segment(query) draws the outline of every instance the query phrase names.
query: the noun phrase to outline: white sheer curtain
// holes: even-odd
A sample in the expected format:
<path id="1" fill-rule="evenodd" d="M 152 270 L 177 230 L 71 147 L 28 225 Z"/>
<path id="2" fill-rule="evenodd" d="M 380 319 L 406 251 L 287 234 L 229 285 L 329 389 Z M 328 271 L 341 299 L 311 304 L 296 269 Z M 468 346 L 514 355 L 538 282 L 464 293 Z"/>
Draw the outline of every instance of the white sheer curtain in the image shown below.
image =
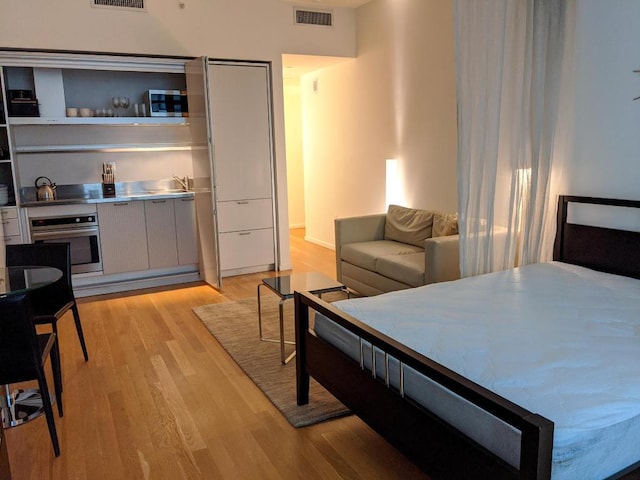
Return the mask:
<path id="1" fill-rule="evenodd" d="M 575 0 L 454 0 L 455 22 L 458 112 L 458 185 L 461 269 L 462 276 L 469 276 L 548 259 L 550 255 L 549 225 L 553 225 L 549 218 L 555 207 L 555 196 L 551 196 L 552 167 L 561 148 L 558 139 L 560 132 L 566 137 L 569 120 L 561 104 L 563 86 L 570 83 L 570 69 L 566 68 L 573 60 L 573 22 L 575 15 Z"/>

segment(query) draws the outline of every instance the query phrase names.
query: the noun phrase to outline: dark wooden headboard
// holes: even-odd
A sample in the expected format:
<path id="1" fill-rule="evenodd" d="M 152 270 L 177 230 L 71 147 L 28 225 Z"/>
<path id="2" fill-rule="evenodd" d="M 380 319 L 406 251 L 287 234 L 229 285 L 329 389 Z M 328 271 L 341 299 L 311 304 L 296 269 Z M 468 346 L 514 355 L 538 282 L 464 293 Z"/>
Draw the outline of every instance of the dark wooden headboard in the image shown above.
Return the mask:
<path id="1" fill-rule="evenodd" d="M 554 247 L 553 259 L 601 271 L 640 279 L 640 232 L 631 231 L 577 224 L 567 223 L 568 203 L 578 203 L 619 207 L 640 208 L 640 201 L 574 196 L 559 196 L 557 218 L 557 230 Z"/>

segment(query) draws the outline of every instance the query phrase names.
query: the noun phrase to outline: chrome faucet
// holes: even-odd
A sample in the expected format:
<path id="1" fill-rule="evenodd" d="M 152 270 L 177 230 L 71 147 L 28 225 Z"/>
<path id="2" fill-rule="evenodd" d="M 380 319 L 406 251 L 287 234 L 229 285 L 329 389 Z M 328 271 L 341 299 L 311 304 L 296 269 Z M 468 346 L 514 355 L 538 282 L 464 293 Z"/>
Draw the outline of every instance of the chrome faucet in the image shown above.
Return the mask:
<path id="1" fill-rule="evenodd" d="M 173 179 L 178 182 L 178 183 L 182 188 L 185 192 L 190 190 L 189 189 L 189 180 L 188 176 L 183 177 L 179 177 L 175 175 L 173 175 Z"/>

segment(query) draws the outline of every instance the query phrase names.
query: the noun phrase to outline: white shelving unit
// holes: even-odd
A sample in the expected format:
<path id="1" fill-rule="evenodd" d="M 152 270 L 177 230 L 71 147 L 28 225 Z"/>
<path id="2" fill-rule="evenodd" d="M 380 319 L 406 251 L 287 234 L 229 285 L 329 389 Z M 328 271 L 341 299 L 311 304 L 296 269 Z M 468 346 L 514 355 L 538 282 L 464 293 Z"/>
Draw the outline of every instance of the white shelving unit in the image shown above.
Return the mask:
<path id="1" fill-rule="evenodd" d="M 7 184 L 9 191 L 9 197 L 10 205 L 15 205 L 15 180 L 13 160 L 13 150 L 11 128 L 9 124 L 7 96 L 3 69 L 0 65 L 0 159 L 0 183 Z"/>
<path id="2" fill-rule="evenodd" d="M 132 116 L 139 110 L 133 106 L 145 104 L 145 93 L 149 90 L 181 90 L 186 89 L 184 63 L 178 59 L 131 58 L 106 55 L 55 54 L 20 52 L 7 52 L 0 50 L 0 64 L 4 69 L 5 89 L 33 91 L 39 107 L 39 116 L 8 116 L 4 118 L 11 132 L 14 143 L 12 149 L 14 170 L 18 172 L 19 186 L 30 186 L 38 175 L 52 175 L 50 170 L 54 168 L 61 174 L 55 178 L 58 183 L 83 183 L 94 181 L 93 172 L 100 172 L 97 167 L 86 167 L 90 162 L 99 166 L 101 161 L 125 162 L 123 172 L 136 172 L 137 167 L 130 164 L 140 159 L 140 175 L 144 176 L 150 158 L 156 154 L 164 172 L 174 170 L 169 165 L 175 161 L 177 173 L 191 168 L 181 166 L 178 159 L 189 158 L 192 150 L 207 147 L 194 145 L 189 136 L 189 116 Z M 96 111 L 110 109 L 116 116 L 66 117 L 67 107 Z M 116 108 L 113 98 L 126 96 L 131 100 L 128 108 Z M 103 154 L 110 158 L 101 160 Z"/>
<path id="3" fill-rule="evenodd" d="M 22 239 L 20 221 L 15 203 L 15 177 L 13 161 L 13 149 L 12 140 L 8 118 L 7 96 L 5 89 L 3 68 L 0 65 L 0 150 L 2 150 L 0 157 L 0 183 L 7 184 L 8 194 L 8 204 L 3 204 L 0 208 L 0 220 L 2 224 L 2 230 L 3 240 L 5 244 L 15 244 L 22 243 Z"/>
<path id="4" fill-rule="evenodd" d="M 21 89 L 34 92 L 38 102 L 40 116 L 30 117 L 8 117 L 6 120 L 21 141 L 16 141 L 15 150 L 16 154 L 94 152 L 98 153 L 185 151 L 191 149 L 191 144 L 180 134 L 175 135 L 176 129 L 189 126 L 189 116 L 132 116 L 134 104 L 144 103 L 144 93 L 151 89 L 185 89 L 184 63 L 176 59 L 135 58 L 64 54 L 7 53 L 0 52 L 0 64 L 5 66 L 6 89 Z M 115 110 L 115 116 L 66 117 L 66 107 Z M 132 135 L 123 134 L 127 140 L 118 140 L 119 134 L 105 133 L 112 127 L 126 132 L 139 129 L 141 139 L 129 144 Z M 112 98 L 125 95 L 132 101 L 128 109 L 111 108 Z M 150 134 L 153 140 L 145 141 L 145 132 L 160 128 L 160 134 Z M 70 134 L 71 127 L 80 127 Z M 47 126 L 57 130 L 46 131 Z"/>

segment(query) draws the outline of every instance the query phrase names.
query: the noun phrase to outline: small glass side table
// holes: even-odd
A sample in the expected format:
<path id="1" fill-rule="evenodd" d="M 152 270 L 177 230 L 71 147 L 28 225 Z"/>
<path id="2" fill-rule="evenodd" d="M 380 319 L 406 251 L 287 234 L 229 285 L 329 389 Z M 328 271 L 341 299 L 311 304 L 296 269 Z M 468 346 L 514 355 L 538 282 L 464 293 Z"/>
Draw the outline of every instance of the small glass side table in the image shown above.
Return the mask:
<path id="1" fill-rule="evenodd" d="M 260 340 L 270 342 L 280 343 L 281 357 L 282 364 L 288 363 L 295 355 L 295 350 L 289 356 L 285 358 L 285 344 L 295 345 L 295 342 L 284 339 L 284 331 L 283 306 L 285 301 L 294 298 L 294 291 L 307 291 L 320 297 L 325 293 L 340 291 L 344 291 L 349 297 L 349 292 L 346 286 L 318 272 L 301 273 L 274 277 L 264 278 L 257 288 L 258 315 Z M 262 332 L 261 301 L 260 288 L 265 286 L 280 298 L 279 305 L 279 328 L 280 334 L 278 339 L 272 338 L 265 338 Z"/>

